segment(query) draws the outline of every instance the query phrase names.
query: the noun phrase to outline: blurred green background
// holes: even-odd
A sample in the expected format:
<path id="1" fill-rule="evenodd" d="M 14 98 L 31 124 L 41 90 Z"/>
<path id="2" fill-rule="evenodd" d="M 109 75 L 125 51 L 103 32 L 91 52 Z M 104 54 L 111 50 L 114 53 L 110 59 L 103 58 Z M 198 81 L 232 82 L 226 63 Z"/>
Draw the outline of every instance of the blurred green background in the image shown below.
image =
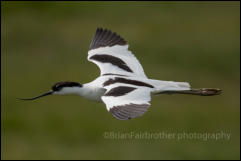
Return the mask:
<path id="1" fill-rule="evenodd" d="M 1 149 L 2 159 L 240 159 L 240 17 L 240 2 L 1 2 L 1 35 L 2 44 L 1 55 L 1 95 L 2 106 L 1 111 Z M 155 79 L 179 81 L 189 81 L 194 88 L 205 87 L 217 87 L 223 89 L 223 95 L 208 97 L 181 95 L 162 95 L 153 97 L 149 111 L 142 117 L 127 121 L 120 121 L 114 118 L 106 109 L 104 104 L 89 101 L 77 96 L 50 96 L 34 101 L 25 102 L 15 99 L 19 97 L 32 97 L 48 90 L 57 81 L 74 81 L 85 83 L 94 80 L 99 74 L 99 70 L 96 65 L 87 61 L 87 54 L 88 48 L 97 27 L 108 28 L 119 34 L 129 42 L 130 48 L 140 61 L 143 66 L 148 77 Z M 221 131 L 232 134 L 230 140 L 212 140 L 204 141 L 196 139 L 187 139 L 180 141 L 176 139 L 104 139 L 103 134 L 110 131 L 118 133 L 141 132 L 163 132 L 172 133 L 185 132 L 216 133 Z"/>

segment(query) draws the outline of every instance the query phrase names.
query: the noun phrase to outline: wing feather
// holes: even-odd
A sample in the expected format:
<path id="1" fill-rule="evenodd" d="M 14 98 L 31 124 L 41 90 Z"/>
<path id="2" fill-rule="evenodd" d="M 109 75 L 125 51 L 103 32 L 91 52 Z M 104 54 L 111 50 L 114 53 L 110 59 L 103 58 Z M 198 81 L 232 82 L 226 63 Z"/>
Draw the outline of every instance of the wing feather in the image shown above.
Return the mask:
<path id="1" fill-rule="evenodd" d="M 151 96 L 151 88 L 147 87 L 138 87 L 133 85 L 125 84 L 117 83 L 119 84 L 113 84 L 109 86 L 106 87 L 107 90 L 104 96 L 100 97 L 106 105 L 107 110 L 116 118 L 122 120 L 126 120 L 142 116 L 148 109 L 150 105 Z"/>
<path id="2" fill-rule="evenodd" d="M 88 60 L 96 64 L 100 68 L 101 74 L 102 75 L 109 73 L 118 74 L 120 74 L 132 76 L 136 76 L 146 78 L 146 76 L 143 69 L 141 65 L 137 59 L 132 53 L 132 52 L 128 50 L 128 45 L 126 41 L 120 36 L 115 33 L 111 32 L 110 30 L 99 28 L 97 28 L 95 35 L 91 43 L 88 53 Z M 122 62 L 121 66 L 119 66 L 112 62 L 105 56 L 108 55 L 114 57 L 116 60 L 119 59 L 119 62 Z M 100 59 L 101 55 L 103 61 L 95 59 L 94 59 L 95 58 L 97 54 Z"/>

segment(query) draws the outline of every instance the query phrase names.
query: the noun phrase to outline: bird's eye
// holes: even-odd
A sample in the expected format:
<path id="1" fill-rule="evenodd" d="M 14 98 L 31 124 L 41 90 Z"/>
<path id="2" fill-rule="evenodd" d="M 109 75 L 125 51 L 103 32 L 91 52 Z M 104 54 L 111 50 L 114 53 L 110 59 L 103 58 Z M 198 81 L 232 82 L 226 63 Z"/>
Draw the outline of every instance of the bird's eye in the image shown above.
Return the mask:
<path id="1" fill-rule="evenodd" d="M 55 91 L 59 91 L 61 88 L 60 84 L 58 83 L 56 83 L 56 84 L 52 86 L 52 90 Z"/>

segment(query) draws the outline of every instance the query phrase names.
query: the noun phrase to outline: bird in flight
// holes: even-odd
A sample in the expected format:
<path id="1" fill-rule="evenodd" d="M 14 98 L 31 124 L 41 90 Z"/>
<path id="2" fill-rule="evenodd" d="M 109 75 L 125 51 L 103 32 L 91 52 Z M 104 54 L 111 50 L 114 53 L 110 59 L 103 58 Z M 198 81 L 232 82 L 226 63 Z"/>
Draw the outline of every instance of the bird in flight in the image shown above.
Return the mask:
<path id="1" fill-rule="evenodd" d="M 127 42 L 117 34 L 107 29 L 97 28 L 96 32 L 89 48 L 88 55 L 88 61 L 95 63 L 100 69 L 100 76 L 90 83 L 82 84 L 75 82 L 59 82 L 53 85 L 51 90 L 39 96 L 31 98 L 19 98 L 22 100 L 32 100 L 49 95 L 61 95 L 76 94 L 91 100 L 98 101 L 105 103 L 107 110 L 116 118 L 120 120 L 126 120 L 142 116 L 149 108 L 152 95 L 165 94 L 186 94 L 206 96 L 217 95 L 221 93 L 221 90 L 216 88 L 208 88 L 194 89 L 190 87 L 189 83 L 185 82 L 164 81 L 160 80 L 150 79 L 146 76 L 140 63 L 128 48 Z"/>

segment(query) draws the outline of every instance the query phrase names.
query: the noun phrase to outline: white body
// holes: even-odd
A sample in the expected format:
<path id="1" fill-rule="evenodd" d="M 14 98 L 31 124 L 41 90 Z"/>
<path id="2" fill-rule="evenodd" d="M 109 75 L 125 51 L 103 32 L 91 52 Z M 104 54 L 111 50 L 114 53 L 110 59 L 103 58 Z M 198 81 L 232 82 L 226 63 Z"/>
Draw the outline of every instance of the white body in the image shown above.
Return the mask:
<path id="1" fill-rule="evenodd" d="M 62 88 L 64 89 L 59 92 L 55 93 L 56 94 L 62 95 L 71 94 L 76 94 L 81 96 L 87 99 L 94 101 L 102 101 L 101 97 L 105 94 L 106 90 L 103 86 L 103 83 L 109 79 L 111 78 L 115 78 L 117 76 L 101 76 L 89 83 L 83 84 L 83 87 L 68 87 Z M 151 94 L 168 91 L 188 90 L 190 89 L 190 85 L 188 83 L 184 82 L 164 81 L 151 79 L 145 78 L 136 79 L 136 77 L 128 77 L 128 79 L 138 80 L 144 82 L 148 83 L 154 86 L 154 87 L 151 91 L 150 89 Z M 121 85 L 125 85 L 122 83 L 116 83 L 115 85 L 111 86 L 112 88 Z"/>

